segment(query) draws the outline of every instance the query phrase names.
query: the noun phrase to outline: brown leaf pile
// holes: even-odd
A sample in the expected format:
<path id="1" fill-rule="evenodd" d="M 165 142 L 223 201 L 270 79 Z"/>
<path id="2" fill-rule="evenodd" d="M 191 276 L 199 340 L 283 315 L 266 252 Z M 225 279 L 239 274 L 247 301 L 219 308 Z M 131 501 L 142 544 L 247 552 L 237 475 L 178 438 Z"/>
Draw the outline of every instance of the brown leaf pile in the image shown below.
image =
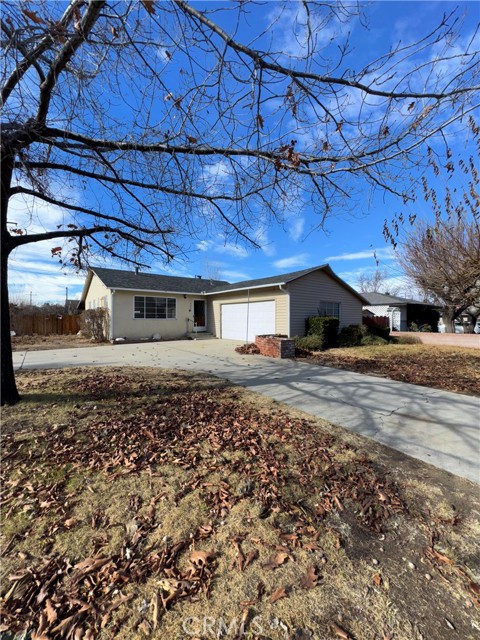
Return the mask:
<path id="1" fill-rule="evenodd" d="M 250 344 L 241 345 L 236 347 L 235 350 L 237 353 L 244 354 L 260 354 L 260 350 L 255 343 L 248 343 Z"/>
<path id="2" fill-rule="evenodd" d="M 90 415 L 85 421 L 82 407 L 73 407 L 69 423 L 46 428 L 38 436 L 39 446 L 32 450 L 13 433 L 5 435 L 2 474 L 5 480 L 1 496 L 4 512 L 28 512 L 32 522 L 46 511 L 55 516 L 45 533 L 45 558 L 10 577 L 1 599 L 3 630 L 35 630 L 36 636 L 96 637 L 104 626 L 111 623 L 111 613 L 133 597 L 132 587 L 156 576 L 162 585 L 155 603 L 152 623 L 143 622 L 147 633 L 156 628 L 159 608 L 165 609 L 186 598 L 211 591 L 216 565 L 215 551 L 194 549 L 195 543 L 212 537 L 218 524 L 240 500 L 249 499 L 261 505 L 260 519 L 279 513 L 290 516 L 294 530 L 278 531 L 280 543 L 264 566 L 270 571 L 294 560 L 293 549 L 300 548 L 323 555 L 317 543 L 327 512 L 352 510 L 364 525 L 379 532 L 392 515 L 405 509 L 396 488 L 378 475 L 372 463 L 329 435 L 319 436 L 307 420 L 294 419 L 280 412 L 262 412 L 235 400 L 234 394 L 223 400 L 216 391 L 179 391 L 166 398 L 155 394 L 154 389 L 141 385 L 141 394 L 150 396 L 133 415 L 118 413 L 109 417 Z M 138 515 L 141 504 L 139 496 L 130 497 L 130 506 L 137 514 L 134 527 L 126 535 L 121 552 L 113 555 L 102 553 L 100 540 L 94 554 L 78 561 L 48 555 L 48 543 L 58 531 L 74 528 L 77 523 L 69 512 L 75 495 L 67 492 L 65 482 L 48 480 L 44 461 L 51 468 L 90 470 L 104 474 L 110 480 L 147 470 L 152 473 L 163 464 L 175 465 L 190 471 L 189 479 L 175 497 L 176 501 L 196 489 L 208 508 L 210 522 L 199 528 L 192 537 L 170 546 L 148 547 L 148 535 L 155 526 L 155 498 L 142 517 Z M 125 393 L 128 377 L 91 372 L 79 380 L 78 388 L 96 398 Z M 258 556 L 256 549 L 245 554 L 241 547 L 243 536 L 232 539 L 237 570 L 244 571 Z M 299 583 L 303 589 L 313 589 L 321 577 L 313 564 Z M 286 489 L 291 484 L 304 487 L 309 501 L 289 499 Z M 98 510 L 92 517 L 92 530 L 106 525 L 105 514 Z M 270 594 L 270 603 L 288 596 L 288 587 L 282 586 Z M 218 472 L 225 480 L 210 482 L 208 476 Z M 35 473 L 15 475 L 17 469 L 34 469 Z M 243 456 L 226 458 L 227 452 L 241 452 Z M 339 460 L 335 451 L 350 454 Z M 233 487 L 228 481 L 230 476 L 237 478 Z"/>
<path id="3" fill-rule="evenodd" d="M 366 357 L 364 348 L 332 349 L 325 352 L 307 356 L 309 361 L 323 366 L 333 367 L 366 374 L 379 374 L 398 381 L 476 396 L 480 396 L 480 351 L 476 354 L 474 349 L 444 349 L 427 345 L 409 345 L 408 352 L 401 352 L 399 348 L 405 349 L 405 344 L 396 349 L 396 345 L 377 347 L 373 355 Z"/>

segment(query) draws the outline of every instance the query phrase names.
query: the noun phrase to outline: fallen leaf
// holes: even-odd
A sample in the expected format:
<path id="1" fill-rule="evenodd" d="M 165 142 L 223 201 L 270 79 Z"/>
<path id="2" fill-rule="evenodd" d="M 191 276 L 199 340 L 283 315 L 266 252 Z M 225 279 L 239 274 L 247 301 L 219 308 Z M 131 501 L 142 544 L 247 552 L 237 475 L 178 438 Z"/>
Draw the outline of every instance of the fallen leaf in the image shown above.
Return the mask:
<path id="1" fill-rule="evenodd" d="M 314 565 L 310 565 L 305 575 L 302 576 L 300 580 L 300 585 L 305 589 L 312 589 L 317 586 L 319 575 L 318 577 L 318 572 Z"/>
<path id="2" fill-rule="evenodd" d="M 282 565 L 290 558 L 290 554 L 286 552 L 280 552 L 270 557 L 268 561 L 264 564 L 264 568 L 275 569 Z"/>
<path id="3" fill-rule="evenodd" d="M 57 617 L 57 613 L 55 609 L 52 604 L 50 599 L 47 599 L 45 605 L 45 610 L 48 622 L 51 624 L 56 621 Z"/>
<path id="4" fill-rule="evenodd" d="M 335 623 L 330 624 L 333 632 L 334 630 L 335 635 L 343 640 L 352 640 L 352 636 L 346 631 Z"/>
<path id="5" fill-rule="evenodd" d="M 248 552 L 243 565 L 243 569 L 246 569 L 258 556 L 258 550 L 253 550 L 249 552 Z"/>
<path id="6" fill-rule="evenodd" d="M 78 521 L 74 518 L 69 518 L 63 523 L 66 528 L 72 528 L 77 522 Z"/>
<path id="7" fill-rule="evenodd" d="M 379 587 L 382 585 L 382 578 L 380 574 L 379 573 L 375 573 L 373 577 L 373 581 L 376 586 Z"/>
<path id="8" fill-rule="evenodd" d="M 283 598 L 288 597 L 287 588 L 289 587 L 279 587 L 275 590 L 274 590 L 270 596 L 269 601 L 272 604 L 279 600 Z"/>
<path id="9" fill-rule="evenodd" d="M 207 563 L 215 558 L 215 553 L 211 551 L 203 551 L 199 550 L 201 551 L 196 551 L 192 553 L 190 557 L 190 561 L 194 564 L 201 567 L 205 566 Z"/>

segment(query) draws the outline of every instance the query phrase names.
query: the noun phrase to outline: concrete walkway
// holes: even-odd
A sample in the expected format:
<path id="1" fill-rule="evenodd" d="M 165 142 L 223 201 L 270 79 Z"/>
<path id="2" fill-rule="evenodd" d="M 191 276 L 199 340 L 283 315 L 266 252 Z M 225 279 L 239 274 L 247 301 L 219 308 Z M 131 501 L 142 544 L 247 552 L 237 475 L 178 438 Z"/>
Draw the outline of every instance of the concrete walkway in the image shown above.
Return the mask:
<path id="1" fill-rule="evenodd" d="M 208 372 L 371 438 L 395 449 L 480 484 L 480 399 L 361 374 L 309 364 L 305 362 L 239 355 L 233 350 L 237 343 L 231 340 L 207 340 L 104 346 L 48 351 L 14 352 L 15 369 L 60 368 L 75 366 L 146 366 L 183 369 Z"/>

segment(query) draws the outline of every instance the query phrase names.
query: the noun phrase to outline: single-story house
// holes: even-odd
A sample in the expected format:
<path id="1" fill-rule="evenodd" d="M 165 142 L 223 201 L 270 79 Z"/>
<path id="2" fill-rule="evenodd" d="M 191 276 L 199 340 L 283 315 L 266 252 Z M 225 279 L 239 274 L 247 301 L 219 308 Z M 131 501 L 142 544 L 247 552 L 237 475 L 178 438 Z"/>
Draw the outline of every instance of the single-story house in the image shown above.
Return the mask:
<path id="1" fill-rule="evenodd" d="M 419 301 L 375 292 L 366 292 L 361 294 L 365 297 L 369 303 L 363 306 L 364 314 L 372 314 L 377 317 L 387 317 L 389 321 L 390 330 L 397 331 L 408 331 L 413 322 L 419 326 L 424 325 L 430 325 L 433 331 L 437 331 L 438 321 L 439 317 L 438 306 L 434 304 Z"/>
<path id="2" fill-rule="evenodd" d="M 328 264 L 299 271 L 232 284 L 224 281 L 205 279 L 201 277 L 189 278 L 94 267 L 89 269 L 81 298 L 79 309 L 107 308 L 109 312 L 110 338 L 144 339 L 159 335 L 163 338 L 180 338 L 196 332 L 207 332 L 219 338 L 253 341 L 258 334 L 305 335 L 305 319 L 312 315 L 325 315 L 338 317 L 340 326 L 362 323 L 362 306 L 368 302 L 333 272 Z"/>

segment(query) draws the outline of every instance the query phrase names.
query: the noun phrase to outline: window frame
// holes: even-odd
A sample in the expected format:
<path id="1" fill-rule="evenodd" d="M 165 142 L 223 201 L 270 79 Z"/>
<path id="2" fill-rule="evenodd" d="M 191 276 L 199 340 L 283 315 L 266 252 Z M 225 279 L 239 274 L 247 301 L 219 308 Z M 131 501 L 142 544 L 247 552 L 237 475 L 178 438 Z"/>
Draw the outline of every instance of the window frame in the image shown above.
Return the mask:
<path id="1" fill-rule="evenodd" d="M 341 302 L 337 301 L 320 300 L 318 304 L 319 305 L 317 310 L 320 317 L 332 317 L 337 318 L 340 322 L 341 314 Z M 320 313 L 320 311 L 321 305 L 325 305 L 326 309 L 328 309 L 328 305 L 336 305 L 338 309 L 338 315 L 335 313 L 323 313 L 325 314 Z"/>
<path id="2" fill-rule="evenodd" d="M 161 296 L 135 295 L 133 297 L 133 320 L 177 320 L 177 297 Z M 162 300 L 165 311 L 165 316 L 156 315 L 153 317 L 147 317 L 147 298 L 151 298 L 155 301 L 154 305 L 155 311 L 157 314 L 161 305 L 158 301 Z M 142 298 L 143 300 L 143 316 L 137 316 L 137 307 L 136 300 Z M 173 300 L 173 308 L 174 315 L 169 316 L 169 311 L 173 310 L 169 304 L 171 304 Z"/>

